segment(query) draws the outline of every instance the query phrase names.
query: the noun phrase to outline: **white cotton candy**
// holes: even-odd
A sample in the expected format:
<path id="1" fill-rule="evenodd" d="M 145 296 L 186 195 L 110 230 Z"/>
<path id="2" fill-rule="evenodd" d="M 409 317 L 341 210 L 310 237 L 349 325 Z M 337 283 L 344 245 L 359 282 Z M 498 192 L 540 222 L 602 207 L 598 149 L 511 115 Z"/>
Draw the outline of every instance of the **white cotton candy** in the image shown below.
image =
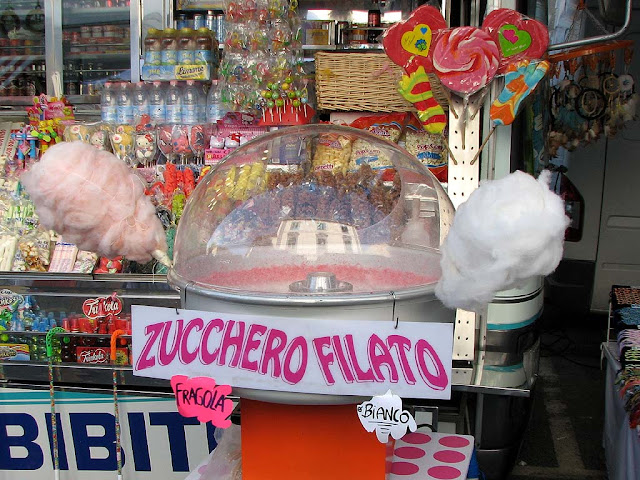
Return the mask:
<path id="1" fill-rule="evenodd" d="M 442 276 L 436 288 L 436 295 L 448 307 L 477 311 L 490 302 L 497 291 L 513 288 L 522 281 L 534 275 L 547 275 L 555 269 L 562 257 L 564 233 L 569 221 L 565 214 L 563 200 L 549 189 L 550 171 L 544 171 L 537 180 L 527 174 L 517 171 L 500 180 L 486 182 L 470 195 L 468 200 L 459 206 L 454 218 L 453 224 L 442 246 Z"/>
<path id="2" fill-rule="evenodd" d="M 149 198 L 145 195 L 142 183 L 127 165 L 111 153 L 99 150 L 90 145 L 78 141 L 60 143 L 48 149 L 39 162 L 21 176 L 21 181 L 33 201 L 41 223 L 45 228 L 55 230 L 67 241 L 76 244 L 80 250 L 92 251 L 109 258 L 123 255 L 131 260 L 143 262 L 150 260 L 154 251 L 166 252 L 167 248 L 163 229 Z"/>

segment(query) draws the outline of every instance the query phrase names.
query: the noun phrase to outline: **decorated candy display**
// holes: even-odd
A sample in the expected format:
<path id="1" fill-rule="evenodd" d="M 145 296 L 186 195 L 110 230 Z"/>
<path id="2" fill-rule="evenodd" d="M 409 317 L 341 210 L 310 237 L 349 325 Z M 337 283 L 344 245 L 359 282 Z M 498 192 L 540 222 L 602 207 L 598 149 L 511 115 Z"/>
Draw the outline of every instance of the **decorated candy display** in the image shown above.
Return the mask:
<path id="1" fill-rule="evenodd" d="M 301 47 L 302 30 L 296 9 L 297 2 L 287 2 L 280 0 L 240 0 L 227 2 L 227 31 L 224 43 L 224 54 L 220 67 L 220 86 L 223 103 L 231 110 L 251 113 L 261 117 L 263 122 L 276 123 L 301 123 L 301 117 L 307 119 L 307 106 L 309 99 L 303 76 Z M 294 118 L 286 119 L 291 114 Z"/>
<path id="2" fill-rule="evenodd" d="M 546 26 L 537 20 L 531 19 L 514 10 L 503 8 L 491 11 L 485 18 L 482 24 L 482 29 L 488 33 L 499 46 L 501 55 L 500 64 L 498 70 L 499 74 L 505 73 L 510 65 L 523 59 L 541 59 L 546 52 L 549 40 L 549 35 Z"/>
<path id="3" fill-rule="evenodd" d="M 493 78 L 498 68 L 500 57 L 498 47 L 494 40 L 484 31 L 474 27 L 459 27 L 444 33 L 439 39 L 435 46 L 433 54 L 433 65 L 440 81 L 444 86 L 456 93 L 466 95 L 476 93 L 487 85 Z"/>
<path id="4" fill-rule="evenodd" d="M 415 10 L 406 21 L 398 22 L 386 31 L 383 40 L 383 44 L 386 53 L 393 62 L 402 67 L 409 73 L 417 70 L 421 65 L 427 74 L 433 72 L 432 58 L 433 52 L 433 47 L 443 30 L 447 28 L 446 22 L 439 10 L 429 5 L 423 5 Z"/>
<path id="5" fill-rule="evenodd" d="M 550 65 L 548 61 L 532 62 L 528 60 L 522 60 L 514 64 L 510 64 L 505 75 L 505 86 L 499 96 L 493 103 L 490 108 L 490 117 L 495 125 L 509 125 L 513 122 L 521 107 L 524 99 L 527 98 L 546 74 Z"/>
<path id="6" fill-rule="evenodd" d="M 446 116 L 442 107 L 433 96 L 432 88 L 428 74 L 433 72 L 433 46 L 446 27 L 446 22 L 438 9 L 428 5 L 423 5 L 414 11 L 406 21 L 397 23 L 386 31 L 383 40 L 383 45 L 387 54 L 392 61 L 403 68 L 406 73 L 400 82 L 398 91 L 404 98 L 415 106 L 418 111 L 418 115 L 425 129 L 431 133 L 442 133 L 446 125 Z"/>

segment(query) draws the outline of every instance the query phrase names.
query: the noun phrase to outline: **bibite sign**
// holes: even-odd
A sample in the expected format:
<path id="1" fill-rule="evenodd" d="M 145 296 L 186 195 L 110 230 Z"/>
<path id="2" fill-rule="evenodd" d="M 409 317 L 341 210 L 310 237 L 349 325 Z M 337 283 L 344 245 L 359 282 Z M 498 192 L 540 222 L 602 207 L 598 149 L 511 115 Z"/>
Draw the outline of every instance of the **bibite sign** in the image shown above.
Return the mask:
<path id="1" fill-rule="evenodd" d="M 255 316 L 141 306 L 132 306 L 133 338 L 132 342 L 134 375 L 170 379 L 173 375 L 203 376 L 214 377 L 217 382 L 234 387 L 289 392 L 341 395 L 374 396 L 391 389 L 401 397 L 450 399 L 453 325 L 448 323 L 401 322 L 396 330 L 394 322 L 357 320 L 289 318 L 270 316 Z"/>

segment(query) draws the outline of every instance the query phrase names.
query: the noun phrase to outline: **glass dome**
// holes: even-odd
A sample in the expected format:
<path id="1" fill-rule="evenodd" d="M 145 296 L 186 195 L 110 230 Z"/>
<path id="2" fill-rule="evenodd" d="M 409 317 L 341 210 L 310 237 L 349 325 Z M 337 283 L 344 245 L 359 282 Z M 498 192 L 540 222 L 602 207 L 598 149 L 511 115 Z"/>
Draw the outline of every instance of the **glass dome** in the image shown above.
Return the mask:
<path id="1" fill-rule="evenodd" d="M 201 288 L 224 295 L 250 295 L 294 298 L 298 296 L 356 295 L 363 296 L 410 290 L 432 290 L 440 277 L 440 246 L 452 221 L 454 208 L 438 180 L 418 161 L 396 145 L 362 130 L 332 125 L 308 125 L 286 128 L 261 136 L 240 147 L 206 175 L 189 198 L 178 228 L 174 249 L 174 266 L 169 275 L 170 281 L 178 286 L 192 283 Z"/>

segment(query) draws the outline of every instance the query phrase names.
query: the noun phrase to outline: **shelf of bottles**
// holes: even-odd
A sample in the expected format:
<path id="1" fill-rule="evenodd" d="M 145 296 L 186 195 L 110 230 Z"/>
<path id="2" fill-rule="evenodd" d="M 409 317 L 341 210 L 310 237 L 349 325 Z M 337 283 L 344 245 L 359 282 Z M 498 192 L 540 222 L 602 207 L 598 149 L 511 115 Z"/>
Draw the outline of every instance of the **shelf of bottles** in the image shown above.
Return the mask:
<path id="1" fill-rule="evenodd" d="M 63 58 L 64 62 L 63 87 L 64 95 L 99 95 L 105 83 L 111 81 L 130 81 L 130 0 L 64 0 L 62 7 Z"/>
<path id="2" fill-rule="evenodd" d="M 0 97 L 32 96 L 46 91 L 45 62 L 44 31 L 45 26 L 43 4 L 38 0 L 16 0 L 10 1 L 0 0 Z"/>

